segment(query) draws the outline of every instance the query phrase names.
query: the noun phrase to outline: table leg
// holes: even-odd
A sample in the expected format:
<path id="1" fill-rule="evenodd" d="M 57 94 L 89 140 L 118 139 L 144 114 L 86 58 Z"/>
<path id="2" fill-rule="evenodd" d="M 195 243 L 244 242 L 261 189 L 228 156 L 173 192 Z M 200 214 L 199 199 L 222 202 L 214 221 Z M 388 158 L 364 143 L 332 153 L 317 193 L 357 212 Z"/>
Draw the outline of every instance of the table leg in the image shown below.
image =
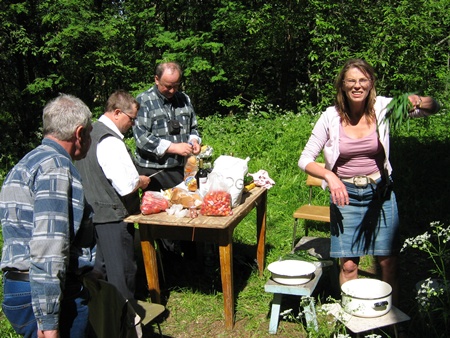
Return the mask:
<path id="1" fill-rule="evenodd" d="M 227 245 L 222 246 L 221 244 L 219 247 L 220 258 L 221 276 L 222 286 L 224 301 L 224 307 L 225 323 L 226 329 L 232 329 L 234 325 L 234 296 L 233 273 L 233 253 L 232 238 L 230 238 Z"/>
<path id="2" fill-rule="evenodd" d="M 259 272 L 260 276 L 262 276 L 264 271 L 265 263 L 265 254 L 266 232 L 266 220 L 267 198 L 267 189 L 262 195 L 260 201 L 256 204 L 257 214 L 257 260 Z"/>
<path id="3" fill-rule="evenodd" d="M 279 321 L 280 309 L 282 297 L 282 294 L 278 293 L 275 293 L 272 301 L 271 316 L 269 326 L 269 333 L 272 334 L 276 334 L 277 332 L 278 325 Z"/>
<path id="4" fill-rule="evenodd" d="M 139 228 L 141 240 L 141 246 L 147 281 L 149 291 L 152 302 L 160 304 L 161 303 L 158 270 L 157 255 L 155 247 L 155 243 L 148 229 L 149 226 L 144 224 L 140 224 Z"/>

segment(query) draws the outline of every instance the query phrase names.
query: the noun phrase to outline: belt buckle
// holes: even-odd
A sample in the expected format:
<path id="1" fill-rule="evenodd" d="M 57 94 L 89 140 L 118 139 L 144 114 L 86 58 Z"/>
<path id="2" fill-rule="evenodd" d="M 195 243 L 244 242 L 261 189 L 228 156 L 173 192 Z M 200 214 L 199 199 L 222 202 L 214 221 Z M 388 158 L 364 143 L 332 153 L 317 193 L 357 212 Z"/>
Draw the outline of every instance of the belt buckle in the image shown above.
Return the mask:
<path id="1" fill-rule="evenodd" d="M 353 184 L 358 187 L 367 187 L 369 183 L 369 178 L 367 176 L 363 175 L 361 176 L 354 176 L 353 179 Z"/>

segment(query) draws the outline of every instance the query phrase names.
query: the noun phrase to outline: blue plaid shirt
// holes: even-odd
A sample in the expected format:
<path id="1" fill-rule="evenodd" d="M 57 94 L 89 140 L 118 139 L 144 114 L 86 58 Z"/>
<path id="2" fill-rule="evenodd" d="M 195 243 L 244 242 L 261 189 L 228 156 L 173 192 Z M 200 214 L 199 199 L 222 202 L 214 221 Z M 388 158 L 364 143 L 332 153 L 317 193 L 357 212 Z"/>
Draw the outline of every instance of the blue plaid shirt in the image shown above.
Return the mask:
<path id="1" fill-rule="evenodd" d="M 32 303 L 39 330 L 51 330 L 58 329 L 58 321 L 62 289 L 69 286 L 83 270 L 93 267 L 93 258 L 92 248 L 94 243 L 91 208 L 86 205 L 80 177 L 68 153 L 57 143 L 45 137 L 41 145 L 27 154 L 7 175 L 0 193 L 0 218 L 4 239 L 1 263 L 2 271 L 13 270 L 29 271 L 32 294 Z"/>
<path id="2" fill-rule="evenodd" d="M 188 142 L 195 137 L 201 145 L 201 140 L 198 130 L 198 125 L 195 113 L 189 97 L 184 93 L 178 92 L 169 100 L 160 93 L 155 84 L 152 88 L 138 95 L 136 99 L 141 104 L 133 130 L 136 143 L 136 160 L 141 167 L 156 168 L 154 169 L 172 168 L 184 165 L 184 157 L 176 154 L 167 154 L 166 151 L 171 143 L 179 143 Z M 169 135 L 168 121 L 175 118 L 181 124 L 180 133 L 176 135 Z"/>

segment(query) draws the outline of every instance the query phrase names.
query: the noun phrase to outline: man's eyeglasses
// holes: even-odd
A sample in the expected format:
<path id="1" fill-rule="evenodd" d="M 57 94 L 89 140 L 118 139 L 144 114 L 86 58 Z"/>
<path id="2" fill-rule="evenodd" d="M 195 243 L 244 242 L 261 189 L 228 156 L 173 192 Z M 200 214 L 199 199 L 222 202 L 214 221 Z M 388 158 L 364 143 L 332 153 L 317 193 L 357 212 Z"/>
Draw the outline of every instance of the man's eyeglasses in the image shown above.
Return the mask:
<path id="1" fill-rule="evenodd" d="M 166 84 L 160 81 L 159 80 L 159 85 L 163 87 L 167 90 L 173 90 L 171 89 L 178 90 L 181 85 L 181 83 L 179 82 L 175 83 L 168 85 L 170 84 Z"/>
<path id="2" fill-rule="evenodd" d="M 134 123 L 136 121 L 137 117 L 133 117 L 131 116 L 127 113 L 123 111 L 119 111 L 124 114 L 129 118 L 132 123 Z"/>
<path id="3" fill-rule="evenodd" d="M 358 83 L 362 86 L 364 87 L 368 85 L 371 81 L 369 79 L 365 78 L 357 80 L 353 79 L 345 79 L 344 82 L 348 87 L 352 87 L 356 85 Z"/>

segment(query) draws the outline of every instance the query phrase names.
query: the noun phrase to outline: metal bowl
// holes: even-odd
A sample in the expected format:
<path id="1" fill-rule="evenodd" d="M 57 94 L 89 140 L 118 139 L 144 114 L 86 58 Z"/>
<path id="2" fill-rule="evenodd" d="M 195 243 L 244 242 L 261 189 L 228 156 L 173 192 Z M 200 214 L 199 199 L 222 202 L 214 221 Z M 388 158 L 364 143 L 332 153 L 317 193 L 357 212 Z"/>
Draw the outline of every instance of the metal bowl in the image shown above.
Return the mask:
<path id="1" fill-rule="evenodd" d="M 304 261 L 298 260 L 283 260 L 281 261 L 277 261 L 269 264 L 268 269 L 272 274 L 272 279 L 276 282 L 282 284 L 293 285 L 297 285 L 306 283 L 311 280 L 316 269 L 316 266 L 312 263 Z"/>
<path id="2" fill-rule="evenodd" d="M 360 278 L 344 282 L 341 287 L 342 295 L 341 304 L 345 312 L 355 316 L 368 318 L 377 317 L 384 315 L 390 311 L 392 304 L 392 287 L 387 283 L 380 280 L 367 278 Z"/>

